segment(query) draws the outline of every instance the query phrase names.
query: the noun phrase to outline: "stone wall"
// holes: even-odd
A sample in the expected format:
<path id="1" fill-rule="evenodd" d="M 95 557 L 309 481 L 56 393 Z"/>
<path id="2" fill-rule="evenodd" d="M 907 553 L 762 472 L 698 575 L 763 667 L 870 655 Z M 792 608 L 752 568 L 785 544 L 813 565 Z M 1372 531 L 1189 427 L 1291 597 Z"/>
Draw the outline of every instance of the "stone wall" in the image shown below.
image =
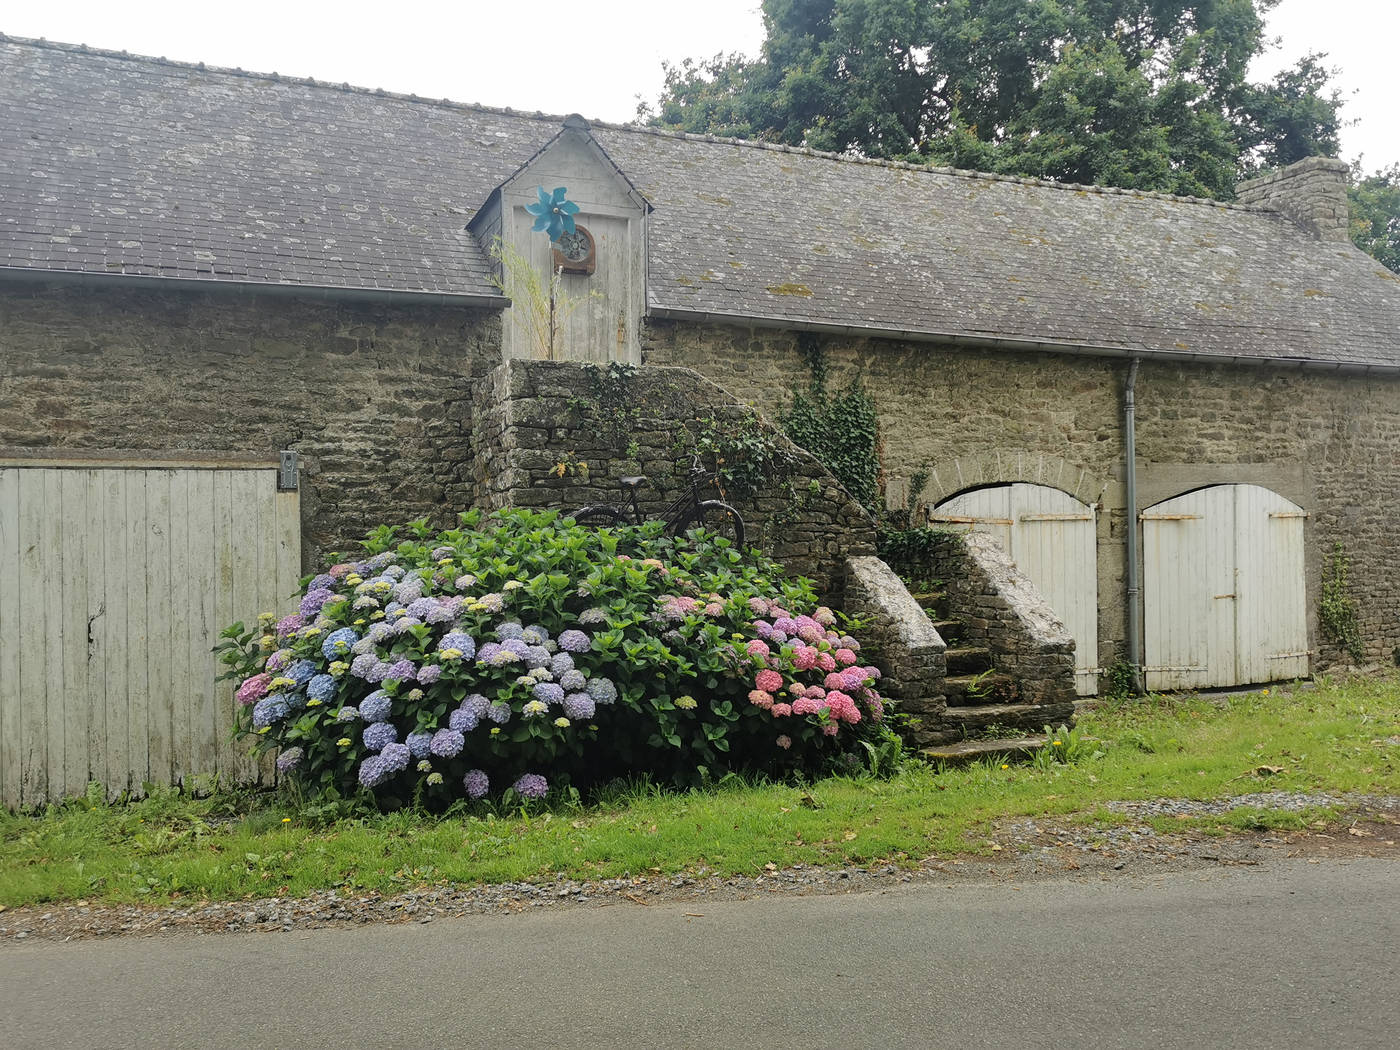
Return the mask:
<path id="1" fill-rule="evenodd" d="M 620 378 L 611 396 L 598 393 L 599 372 L 581 364 L 517 360 L 500 366 L 477 387 L 473 414 L 479 421 L 472 471 L 482 507 L 522 506 L 570 511 L 589 504 L 623 502 L 619 477 L 645 474 L 650 482 L 638 492 L 643 513 L 657 516 L 683 489 L 695 435 L 710 430 L 758 425 L 791 462 L 784 476 L 767 478 L 763 490 L 753 496 L 716 489 L 705 495 L 734 503 L 746 521 L 749 542 L 758 544 L 792 571 L 811 577 L 823 593 L 837 597 L 844 559 L 874 553 L 874 522 L 814 458 L 756 418 L 753 410 L 717 384 L 686 368 L 642 368 Z"/>
<path id="2" fill-rule="evenodd" d="M 1137 384 L 1139 508 L 1211 483 L 1250 483 L 1270 488 L 1306 509 L 1307 583 L 1315 669 L 1345 658 L 1317 630 L 1316 614 L 1324 556 L 1340 540 L 1352 562 L 1351 581 L 1369 660 L 1390 662 L 1400 639 L 1400 532 L 1394 521 L 1400 491 L 1400 377 L 1347 375 L 1285 367 L 1143 362 Z M 1102 507 L 1098 523 L 1099 661 L 1104 667 L 1125 656 L 1124 537 L 1128 521 L 1123 488 L 1122 390 L 1128 364 L 1108 358 L 955 348 L 943 345 L 832 337 L 823 341 L 834 384 L 861 375 L 879 410 L 887 491 L 896 491 L 920 470 L 933 472 L 920 500 L 928 505 L 979 484 L 1027 481 L 1055 486 Z M 656 322 L 646 332 L 644 362 L 688 365 L 742 393 L 770 415 L 779 412 L 808 373 L 794 333 L 771 329 Z"/>
<path id="3" fill-rule="evenodd" d="M 942 582 L 950 616 L 962 621 L 963 642 L 990 649 L 995 668 L 1016 680 L 1018 703 L 1043 705 L 1057 709 L 1047 719 L 1069 717 L 1076 699 L 1073 639 L 1037 589 L 1016 567 L 992 536 L 980 533 L 946 533 L 939 535 L 932 561 L 933 574 Z"/>
<path id="4" fill-rule="evenodd" d="M 302 457 L 303 561 L 308 570 L 328 551 L 348 548 L 373 525 L 425 516 L 445 523 L 474 502 L 469 460 L 472 378 L 494 363 L 499 318 L 492 312 L 449 307 L 358 304 L 194 291 L 154 292 L 8 283 L 0 286 L 0 456 L 54 455 L 202 459 L 262 457 L 275 462 L 279 449 L 296 449 Z"/>
<path id="5" fill-rule="evenodd" d="M 946 645 L 925 612 L 891 568 L 878 557 L 868 556 L 848 559 L 845 565 L 844 612 L 867 621 L 864 633 L 868 643 L 878 650 L 882 672 L 881 690 L 899 702 L 899 712 L 934 720 L 947 707 L 942 685 L 946 676 Z"/>
<path id="6" fill-rule="evenodd" d="M 1236 190 L 1238 203 L 1257 206 L 1286 216 L 1320 239 L 1345 242 L 1350 240 L 1349 205 L 1346 189 L 1349 167 L 1343 160 L 1311 156 L 1280 171 L 1241 183 Z"/>

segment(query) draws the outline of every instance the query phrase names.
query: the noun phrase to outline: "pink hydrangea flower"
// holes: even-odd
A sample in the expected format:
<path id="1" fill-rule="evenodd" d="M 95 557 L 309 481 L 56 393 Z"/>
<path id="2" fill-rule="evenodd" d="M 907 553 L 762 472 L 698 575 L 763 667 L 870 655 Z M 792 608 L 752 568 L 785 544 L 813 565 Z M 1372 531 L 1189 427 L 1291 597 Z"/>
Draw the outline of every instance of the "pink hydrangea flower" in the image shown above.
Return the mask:
<path id="1" fill-rule="evenodd" d="M 748 698 L 751 703 L 766 710 L 772 709 L 774 705 L 773 698 L 769 693 L 759 689 L 749 691 Z"/>
<path id="2" fill-rule="evenodd" d="M 820 702 L 814 698 L 809 698 L 804 695 L 802 698 L 798 699 L 792 703 L 791 708 L 793 714 L 800 715 L 816 714 L 820 709 Z"/>
<path id="3" fill-rule="evenodd" d="M 765 669 L 758 672 L 754 679 L 756 688 L 767 693 L 772 693 L 781 690 L 783 683 L 782 675 L 773 669 Z"/>
<path id="4" fill-rule="evenodd" d="M 857 667 L 852 667 L 839 672 L 843 682 L 843 689 L 849 692 L 853 692 L 863 686 L 865 681 L 864 673 L 862 669 Z"/>
<path id="5" fill-rule="evenodd" d="M 816 666 L 818 655 L 817 650 L 807 645 L 800 645 L 795 647 L 792 656 L 793 667 L 798 671 L 807 671 Z"/>
<path id="6" fill-rule="evenodd" d="M 826 691 L 822 687 L 813 685 L 806 689 L 804 695 L 819 700 L 823 699 L 826 695 Z"/>
<path id="7" fill-rule="evenodd" d="M 818 655 L 817 662 L 817 667 L 824 672 L 831 672 L 836 670 L 836 661 L 831 653 L 823 652 Z"/>
<path id="8" fill-rule="evenodd" d="M 249 677 L 239 687 L 236 694 L 236 698 L 240 704 L 249 705 L 254 703 L 266 695 L 268 685 L 272 678 L 271 674 L 265 672 Z"/>
<path id="9" fill-rule="evenodd" d="M 790 749 L 792 742 L 791 738 L 785 734 L 778 736 L 775 742 L 777 746 L 785 750 Z"/>
<path id="10" fill-rule="evenodd" d="M 336 579 L 339 579 L 351 573 L 354 569 L 353 563 L 339 563 L 330 567 L 327 574 Z"/>
<path id="11" fill-rule="evenodd" d="M 838 664 L 845 666 L 853 665 L 856 661 L 856 655 L 852 650 L 845 648 L 841 648 L 836 650 L 833 655 Z"/>
<path id="12" fill-rule="evenodd" d="M 770 648 L 763 640 L 756 639 L 749 642 L 746 647 L 746 651 L 749 656 L 757 658 L 767 658 L 770 654 Z"/>
<path id="13" fill-rule="evenodd" d="M 787 635 L 795 634 L 797 630 L 797 623 L 791 618 L 784 615 L 773 620 L 773 631 L 781 632 Z"/>
<path id="14" fill-rule="evenodd" d="M 784 703 L 774 703 L 772 706 L 772 713 L 774 717 L 786 717 L 791 715 L 792 711 L 791 705 Z"/>
<path id="15" fill-rule="evenodd" d="M 724 606 L 718 602 L 710 602 L 704 606 L 703 612 L 706 616 L 715 617 L 723 615 L 724 611 Z"/>
<path id="16" fill-rule="evenodd" d="M 838 690 L 844 688 L 844 680 L 839 673 L 833 672 L 827 674 L 824 681 L 825 687 L 829 690 Z"/>
<path id="17" fill-rule="evenodd" d="M 796 634 L 803 640 L 809 643 L 814 644 L 822 640 L 824 633 L 820 625 L 810 617 L 803 616 L 798 618 L 796 622 L 797 626 Z"/>
<path id="18" fill-rule="evenodd" d="M 769 605 L 766 600 L 757 596 L 748 599 L 747 606 L 754 615 L 760 617 L 767 616 L 769 609 Z"/>
<path id="19" fill-rule="evenodd" d="M 829 627 L 835 623 L 836 619 L 835 615 L 831 609 L 822 605 L 816 609 L 812 617 L 817 623 L 825 627 Z"/>
<path id="20" fill-rule="evenodd" d="M 822 726 L 822 731 L 825 735 L 835 737 L 839 731 L 839 725 L 834 722 Z"/>
<path id="21" fill-rule="evenodd" d="M 863 668 L 864 673 L 866 678 L 878 681 L 882 676 L 878 667 L 872 665 Z"/>

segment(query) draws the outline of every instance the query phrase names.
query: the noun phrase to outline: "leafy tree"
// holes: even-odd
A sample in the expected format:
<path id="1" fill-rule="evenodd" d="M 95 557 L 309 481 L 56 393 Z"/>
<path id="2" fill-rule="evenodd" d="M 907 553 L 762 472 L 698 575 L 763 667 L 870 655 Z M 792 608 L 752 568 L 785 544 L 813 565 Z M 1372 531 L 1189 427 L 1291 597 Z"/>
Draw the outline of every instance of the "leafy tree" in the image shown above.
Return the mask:
<path id="1" fill-rule="evenodd" d="M 1357 247 L 1371 255 L 1392 271 L 1400 273 L 1400 164 L 1363 177 L 1359 161 L 1353 168 L 1351 185 L 1349 189 L 1351 220 L 1351 238 Z"/>
<path id="2" fill-rule="evenodd" d="M 1074 181 L 1229 198 L 1238 177 L 1317 153 L 1335 153 L 1341 103 L 1320 57 L 1312 54 L 1265 85 L 1247 81 L 1248 62 L 1267 48 L 1263 17 L 1278 0 L 762 0 L 767 39 L 756 61 L 733 54 L 667 68 L 665 89 L 650 120 L 681 130 L 753 137 L 822 149 Z"/>

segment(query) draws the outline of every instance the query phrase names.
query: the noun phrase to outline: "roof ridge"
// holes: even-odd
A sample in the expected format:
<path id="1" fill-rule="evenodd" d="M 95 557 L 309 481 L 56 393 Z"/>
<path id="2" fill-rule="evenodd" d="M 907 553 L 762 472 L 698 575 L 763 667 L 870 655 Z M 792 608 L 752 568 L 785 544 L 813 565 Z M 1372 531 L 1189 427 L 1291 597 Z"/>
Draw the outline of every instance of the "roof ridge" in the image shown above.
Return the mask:
<path id="1" fill-rule="evenodd" d="M 227 67 L 94 47 L 84 44 L 71 44 L 39 38 L 18 37 L 0 32 L 0 44 L 11 43 L 75 54 L 81 54 L 164 67 L 232 76 L 274 83 L 294 84 L 328 89 L 347 94 L 390 99 L 464 111 L 562 123 L 568 115 L 514 109 L 510 107 L 496 107 L 478 103 L 466 103 L 444 98 L 439 99 L 340 82 L 332 82 L 312 78 L 245 70 L 240 67 Z M 593 125 L 601 125 L 602 121 L 588 121 Z"/>
<path id="2" fill-rule="evenodd" d="M 1135 197 L 1143 199 L 1192 204 L 1253 213 L 1265 213 L 1267 208 L 1206 198 L 1119 187 L 1075 183 L 860 156 L 791 145 L 708 134 L 699 134 L 635 123 L 589 120 L 590 127 L 688 141 L 704 142 L 814 157 L 839 162 L 989 182 L 1004 182 L 1065 191 Z M 428 97 L 315 79 L 210 65 L 61 42 L 14 36 L 0 32 L 0 43 L 12 43 L 64 52 L 276 83 L 296 84 L 375 98 L 383 98 L 462 111 L 562 123 L 568 115 L 523 110 Z"/>

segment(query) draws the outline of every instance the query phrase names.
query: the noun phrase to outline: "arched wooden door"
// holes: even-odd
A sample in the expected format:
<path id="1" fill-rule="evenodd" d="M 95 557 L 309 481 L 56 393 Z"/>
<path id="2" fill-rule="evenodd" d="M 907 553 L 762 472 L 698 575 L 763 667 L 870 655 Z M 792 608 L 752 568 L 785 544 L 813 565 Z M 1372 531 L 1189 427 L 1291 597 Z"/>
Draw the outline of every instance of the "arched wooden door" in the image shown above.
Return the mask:
<path id="1" fill-rule="evenodd" d="M 1148 689 L 1182 689 L 1230 686 L 1307 676 L 1309 669 L 1305 596 L 1304 531 L 1305 511 L 1274 492 L 1254 485 L 1223 485 L 1204 488 L 1161 502 L 1142 512 L 1144 571 L 1144 679 Z"/>
<path id="2" fill-rule="evenodd" d="M 934 508 L 930 521 L 966 525 L 995 536 L 1022 572 L 1035 584 L 1076 641 L 1076 690 L 1081 695 L 1097 694 L 1097 561 L 1095 508 L 1055 488 L 1027 483 L 1016 483 L 977 489 L 955 496 Z"/>

